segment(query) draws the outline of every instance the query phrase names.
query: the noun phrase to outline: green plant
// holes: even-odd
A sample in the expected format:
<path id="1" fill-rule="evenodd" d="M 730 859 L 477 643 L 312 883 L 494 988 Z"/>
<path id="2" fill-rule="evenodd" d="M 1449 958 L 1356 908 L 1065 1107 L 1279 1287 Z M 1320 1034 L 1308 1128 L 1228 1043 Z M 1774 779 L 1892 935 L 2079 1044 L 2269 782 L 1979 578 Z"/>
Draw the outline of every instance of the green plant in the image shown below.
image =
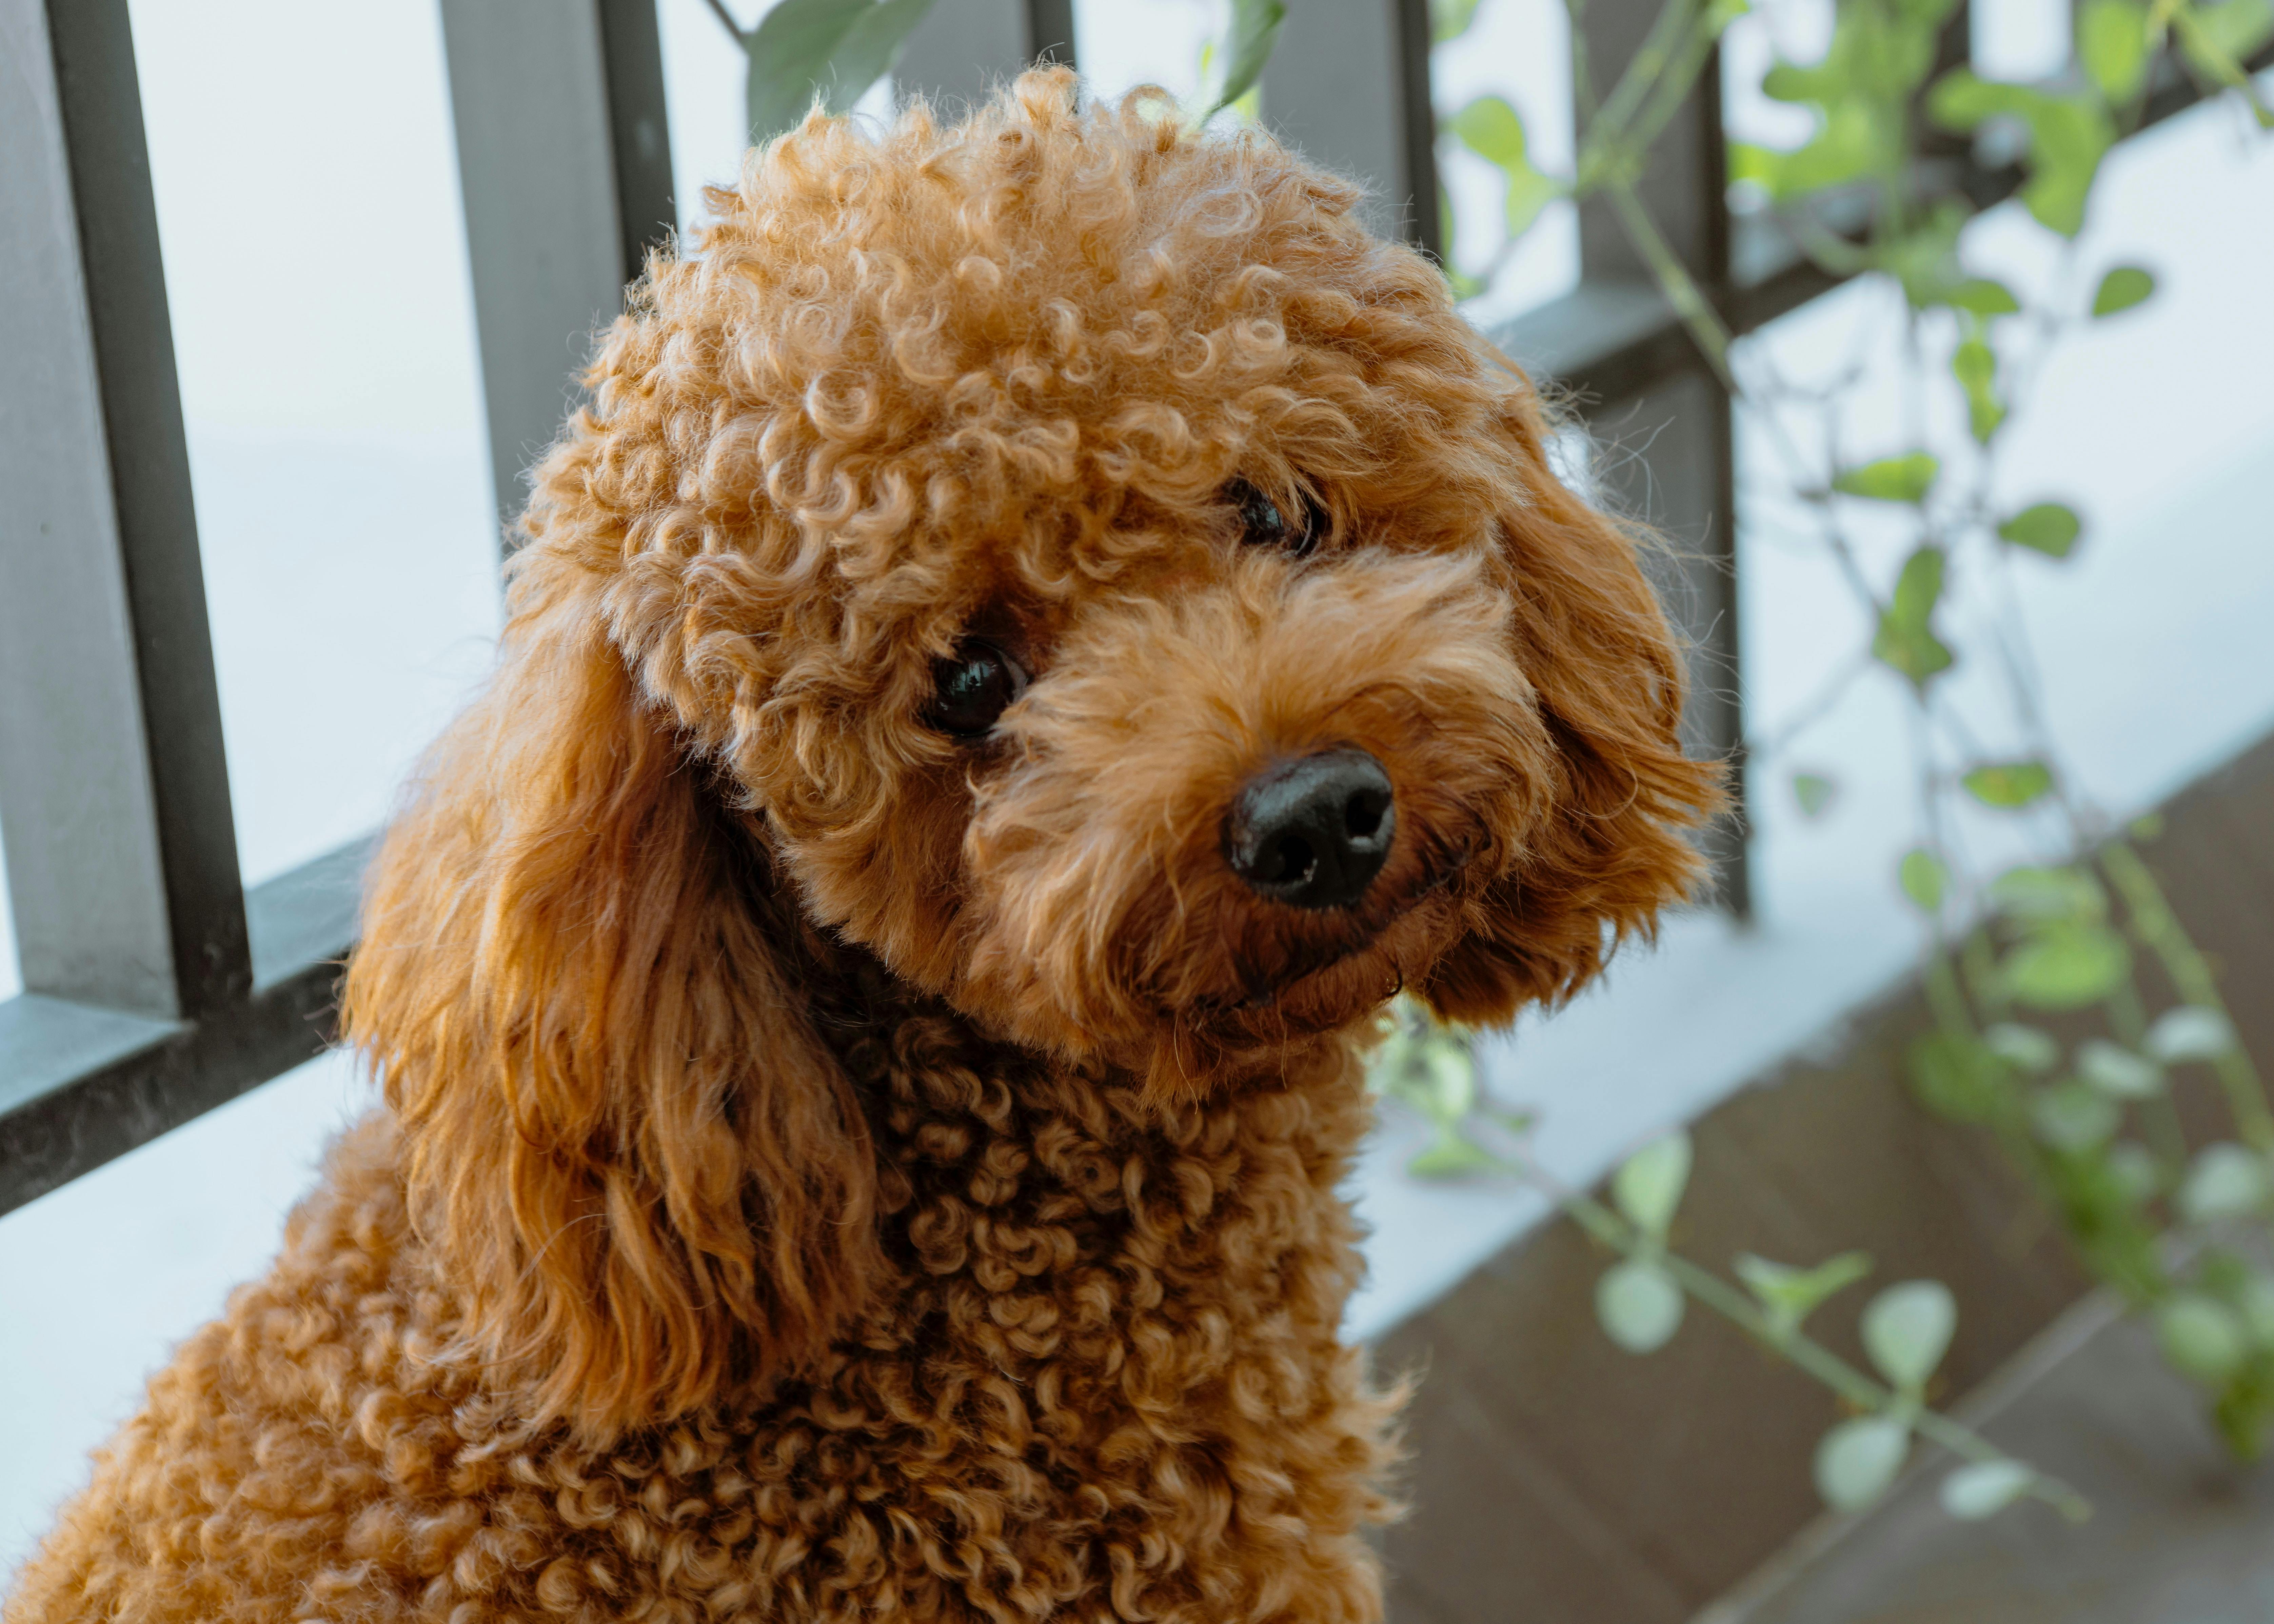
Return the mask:
<path id="1" fill-rule="evenodd" d="M 1992 497 L 1999 453 L 2054 345 L 2079 327 L 2116 319 L 2156 294 L 2152 271 L 2119 264 L 2087 279 L 2076 245 L 2107 151 L 2143 118 L 2148 90 L 2169 58 L 2203 84 L 2245 98 L 2262 128 L 2274 124 L 2240 63 L 2274 36 L 2267 0 L 2090 0 L 2078 15 L 2074 70 L 2045 85 L 1990 84 L 1963 68 L 1932 77 L 1939 38 L 1956 0 L 1839 0 L 1831 46 L 1818 63 L 1778 62 L 1761 88 L 1816 114 L 1814 136 L 1791 151 L 1736 146 L 1730 183 L 1827 271 L 1879 276 L 1898 297 L 1915 403 L 1932 386 L 1954 390 L 1971 448 L 1911 447 L 1863 462 L 1840 454 L 1837 394 L 1792 387 L 1761 355 L 1736 348 L 1712 300 L 1664 241 L 1635 186 L 1651 141 L 1690 93 L 1743 0 L 1668 0 L 1633 62 L 1607 95 L 1594 96 L 1583 53 L 1576 71 L 1583 126 L 1574 174 L 1551 177 L 1532 166 L 1520 113 L 1500 98 L 1479 98 L 1446 119 L 1443 134 L 1503 170 L 1503 258 L 1550 197 L 1606 199 L 1737 406 L 1766 428 L 1792 498 L 1868 615 L 1870 646 L 1834 682 L 1876 665 L 1909 697 L 1923 835 L 1894 876 L 1925 925 L 1922 971 L 1936 1026 L 1909 1056 L 1916 1093 L 1931 1109 L 1992 1132 L 2037 1187 L 2089 1267 L 2152 1321 L 2173 1366 L 2201 1385 L 2230 1447 L 2253 1457 L 2274 1428 L 2274 1277 L 2251 1260 L 2274 1205 L 2274 1116 L 2210 971 L 2135 847 L 2152 829 L 2113 830 L 2064 772 L 2012 594 L 2014 573 L 2071 560 L 2084 528 L 2073 505 L 2052 499 L 2006 511 Z M 1932 129 L 1986 139 L 2001 128 L 2020 142 L 2022 205 L 2059 250 L 2060 270 L 2030 297 L 1967 268 L 1961 236 L 1976 207 L 1923 152 Z M 1630 1347 L 1688 1277 L 1653 1253 L 1646 1223 L 1614 1234 L 1600 1207 L 1566 1197 L 1572 1216 L 1630 1255 L 1606 1283 L 1606 1328 Z M 1968 663 L 1995 672 L 2020 731 L 2016 748 L 1987 750 L 1946 689 L 1949 673 Z M 2169 1095 L 2172 1079 L 2194 1068 L 2217 1081 L 2228 1130 L 2208 1144 L 2190 1144 Z M 1985 869 L 1968 865 L 1954 831 L 1962 807 L 2035 845 L 2033 861 Z M 1891 585 L 1874 584 L 1854 533 L 1864 517 L 1909 531 Z M 1826 1448 L 1864 1479 L 1894 1447 L 1868 1416 Z M 1795 771 L 1790 788 L 1807 816 L 1824 816 L 1838 786 L 1821 772 Z M 1460 1171 L 1465 1127 L 1436 1117 L 1429 1169 Z M 2153 1013 L 2142 959 L 2153 962 L 2173 996 Z M 1457 36 L 1477 8 L 1442 5 L 1441 34 Z M 1820 1276 L 1746 1273 L 1757 1293 Z M 1811 452 L 1787 420 L 1812 411 L 1818 421 Z M 1961 1500 L 2005 1482 L 1986 1462 Z M 1490 276 L 1448 270 L 1464 292 Z"/>
<path id="2" fill-rule="evenodd" d="M 1497 1107 L 1480 1088 L 1468 1033 L 1434 1021 L 1417 1001 L 1403 996 L 1385 1011 L 1368 1075 L 1374 1088 L 1413 1110 L 1431 1127 L 1431 1140 L 1407 1165 L 1424 1177 L 1500 1172 L 1547 1192 L 1587 1233 L 1619 1256 L 1598 1279 L 1594 1308 L 1606 1335 L 1631 1355 L 1653 1354 L 1674 1338 L 1692 1300 L 1832 1392 L 1851 1413 L 1824 1433 L 1814 1462 L 1815 1483 L 1829 1506 L 1855 1510 L 1877 1500 L 1909 1461 L 1914 1438 L 1941 1447 L 1962 1462 L 1943 1482 L 1941 1501 L 1957 1517 L 1984 1518 L 2024 1498 L 2044 1500 L 2074 1521 L 2090 1515 L 2090 1507 L 2070 1486 L 2007 1454 L 1925 1402 L 1925 1391 L 1955 1328 L 1956 1304 L 1946 1287 L 1932 1280 L 1900 1282 L 1877 1294 L 1862 1313 L 1862 1339 L 1877 1376 L 1846 1362 L 1805 1333 L 1804 1323 L 1819 1306 L 1871 1273 L 1870 1259 L 1851 1252 L 1804 1269 L 1742 1253 L 1731 1264 L 1740 1287 L 1675 1251 L 1669 1238 L 1692 1165 L 1690 1139 L 1679 1131 L 1638 1150 L 1613 1175 L 1608 1204 L 1560 1184 L 1523 1147 L 1531 1117 Z"/>
<path id="3" fill-rule="evenodd" d="M 892 71 L 909 34 L 929 11 L 933 0 L 780 0 L 749 31 L 740 26 L 721 0 L 707 0 L 710 8 L 748 58 L 745 96 L 749 140 L 757 146 L 795 126 L 818 98 L 830 113 L 846 112 L 882 77 Z"/>
<path id="4" fill-rule="evenodd" d="M 749 29 L 742 28 L 721 0 L 706 0 L 711 11 L 748 59 L 745 101 L 749 140 L 757 146 L 795 126 L 817 100 L 832 115 L 846 112 L 895 65 L 909 34 L 929 11 L 934 0 L 780 0 Z M 1284 0 L 1229 0 L 1226 30 L 1202 52 L 1201 90 L 1186 114 L 1201 124 L 1225 107 L 1243 106 L 1253 117 L 1258 80 L 1286 17 Z"/>

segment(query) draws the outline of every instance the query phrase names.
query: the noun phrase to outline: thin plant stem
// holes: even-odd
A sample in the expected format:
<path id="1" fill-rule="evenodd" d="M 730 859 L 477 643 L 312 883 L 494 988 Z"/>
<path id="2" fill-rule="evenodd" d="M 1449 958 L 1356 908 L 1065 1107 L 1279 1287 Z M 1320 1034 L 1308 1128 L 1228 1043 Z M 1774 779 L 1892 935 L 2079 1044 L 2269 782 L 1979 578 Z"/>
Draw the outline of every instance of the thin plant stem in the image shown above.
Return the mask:
<path id="1" fill-rule="evenodd" d="M 1727 392 L 1736 396 L 1743 392 L 1729 365 L 1730 334 L 1688 270 L 1664 239 L 1643 204 L 1632 181 L 1623 178 L 1612 182 L 1608 189 L 1613 206 L 1627 232 Z"/>
<path id="2" fill-rule="evenodd" d="M 1678 46 L 1690 28 L 1698 10 L 1696 0 L 1668 0 L 1619 79 L 1589 124 L 1587 144 L 1600 157 L 1622 142 L 1626 125 L 1678 54 Z M 1590 167 L 1583 158 L 1581 172 L 1585 177 Z"/>
<path id="3" fill-rule="evenodd" d="M 2115 839 L 2102 847 L 2099 855 L 2100 867 L 2126 900 L 2135 936 L 2155 954 L 2185 1004 L 2215 1011 L 2234 1026 L 2208 963 L 2179 922 L 2151 872 L 2125 840 Z M 2274 1111 L 2270 1111 L 2263 1086 L 2250 1056 L 2239 1042 L 2230 1042 L 2212 1064 L 2244 1142 L 2263 1154 L 2274 1154 Z"/>
<path id="4" fill-rule="evenodd" d="M 1550 1196 L 1586 1233 L 1630 1259 L 1646 1260 L 1663 1267 L 1686 1293 L 1859 1410 L 1871 1413 L 1902 1415 L 1921 1437 L 1969 1462 L 2008 1461 L 2014 1457 L 1965 1425 L 1923 1405 L 1913 1411 L 1900 1395 L 1796 1329 L 1785 1332 L 1771 1323 L 1766 1312 L 1744 1293 L 1695 1263 L 1649 1243 L 1619 1214 L 1583 1193 L 1565 1187 L 1530 1158 L 1520 1155 L 1510 1162 L 1519 1175 Z M 2033 1469 L 2029 1493 L 2049 1503 L 2072 1522 L 2082 1522 L 2091 1515 L 2090 1503 L 2066 1483 Z"/>
<path id="5" fill-rule="evenodd" d="M 1860 675 L 1868 671 L 1872 662 L 1867 654 L 1858 654 L 1837 667 L 1819 685 L 1818 690 L 1770 734 L 1748 747 L 1749 753 L 1755 760 L 1770 761 L 1782 755 L 1794 741 L 1836 707 Z"/>
<path id="6" fill-rule="evenodd" d="M 704 0 L 709 8 L 738 44 L 747 51 L 749 36 L 736 22 L 721 0 Z"/>

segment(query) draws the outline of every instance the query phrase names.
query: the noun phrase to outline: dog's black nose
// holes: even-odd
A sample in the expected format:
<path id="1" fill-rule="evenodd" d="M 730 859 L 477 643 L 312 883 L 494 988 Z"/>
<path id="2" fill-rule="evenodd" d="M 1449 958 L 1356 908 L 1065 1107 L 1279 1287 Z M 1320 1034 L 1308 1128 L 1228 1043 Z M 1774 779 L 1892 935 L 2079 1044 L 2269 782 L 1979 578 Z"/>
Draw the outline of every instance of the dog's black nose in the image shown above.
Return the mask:
<path id="1" fill-rule="evenodd" d="M 1312 756 L 1273 768 L 1247 785 L 1235 802 L 1224 825 L 1224 850 L 1231 868 L 1250 888 L 1264 897 L 1306 909 L 1345 908 L 1356 903 L 1383 865 L 1396 831 L 1392 782 L 1380 763 L 1361 749 L 1344 748 Z"/>

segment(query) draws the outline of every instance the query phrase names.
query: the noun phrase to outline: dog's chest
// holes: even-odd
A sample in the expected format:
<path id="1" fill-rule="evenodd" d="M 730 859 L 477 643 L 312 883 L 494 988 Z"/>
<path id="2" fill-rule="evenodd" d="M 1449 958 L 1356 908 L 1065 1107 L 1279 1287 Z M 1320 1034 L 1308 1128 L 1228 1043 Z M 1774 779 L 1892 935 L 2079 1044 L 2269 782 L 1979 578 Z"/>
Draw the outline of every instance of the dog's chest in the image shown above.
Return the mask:
<path id="1" fill-rule="evenodd" d="M 1148 1375 L 1188 1389 L 1223 1368 L 1229 1336 L 1330 1337 L 1356 1270 L 1350 1217 L 1336 1190 L 1367 1118 L 1363 1096 L 1340 1054 L 1313 1056 L 1306 1076 L 1231 1092 L 1203 1105 L 1157 1110 L 1092 1078 L 1040 1073 L 995 1078 L 960 1066 L 895 1069 L 882 1125 L 889 1165 L 885 1234 L 903 1281 L 872 1328 L 876 1343 L 896 1342 L 924 1369 L 950 1356 L 1012 1380 L 1103 1378 L 1126 1388 L 1132 1360 L 1157 1347 L 1164 1362 Z"/>
<path id="2" fill-rule="evenodd" d="M 764 1616 L 1166 1616 L 1225 1617 L 1260 1585 L 1318 1595 L 1309 1617 L 1367 1617 L 1371 1569 L 1349 1531 L 1379 1506 L 1368 1485 L 1384 1415 L 1334 1331 L 1356 1270 L 1350 1219 L 1334 1189 L 1365 1120 L 1364 1100 L 1337 1060 L 1315 1078 L 1159 1119 L 1081 1079 L 993 1079 L 964 1068 L 898 1069 L 879 1127 L 888 1179 L 886 1237 L 901 1280 L 824 1377 L 748 1415 L 681 1428 L 635 1461 L 634 1505 L 670 1507 L 678 1532 L 716 1555 L 715 1582 L 697 1586 L 707 1610 Z M 633 1553 L 614 1520 L 591 1534 L 609 1568 Z M 682 1568 L 659 1592 L 686 1597 L 697 1570 Z"/>

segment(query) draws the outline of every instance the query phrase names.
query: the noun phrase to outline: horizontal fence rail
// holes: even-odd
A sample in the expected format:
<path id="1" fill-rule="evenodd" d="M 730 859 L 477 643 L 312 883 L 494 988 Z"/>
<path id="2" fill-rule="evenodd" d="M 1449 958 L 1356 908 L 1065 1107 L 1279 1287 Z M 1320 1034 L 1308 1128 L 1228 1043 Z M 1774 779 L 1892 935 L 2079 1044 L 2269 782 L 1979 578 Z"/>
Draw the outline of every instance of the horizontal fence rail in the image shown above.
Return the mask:
<path id="1" fill-rule="evenodd" d="M 338 969 L 352 944 L 365 839 L 245 891 L 240 886 L 179 400 L 125 0 L 0 0 L 0 350 L 11 357 L 0 393 L 0 818 L 26 991 L 0 1004 L 0 1213 L 34 1199 L 320 1053 L 331 1041 Z M 501 515 L 518 506 L 525 466 L 559 427 L 585 344 L 674 217 L 653 0 L 443 0 L 496 493 Z M 1683 543 L 1693 563 L 1670 590 L 1697 647 L 1691 748 L 1741 763 L 1728 405 L 1675 312 L 1612 233 L 1582 214 L 1582 285 L 1493 334 L 1502 350 L 1578 401 L 1653 424 L 1651 519 Z M 1372 184 L 1383 228 L 1437 248 L 1426 0 L 1320 0 L 1295 10 L 1264 83 L 1269 121 L 1298 147 Z M 1710 71 L 1644 184 L 1675 247 L 1734 333 L 1750 332 L 1839 285 L 1766 222 L 1728 218 L 1717 76 Z M 898 70 L 901 84 L 965 102 L 1035 56 L 1074 57 L 1069 0 L 940 0 Z M 1591 0 L 1584 27 L 1598 72 L 1615 71 L 1637 46 L 1652 0 Z M 1951 153 L 1960 185 L 1980 204 L 2011 194 L 2021 177 Z M 1743 830 L 1717 833 L 1724 901 L 1743 908 Z M 2176 72 L 2153 88 L 2151 124 L 2199 99 Z"/>

